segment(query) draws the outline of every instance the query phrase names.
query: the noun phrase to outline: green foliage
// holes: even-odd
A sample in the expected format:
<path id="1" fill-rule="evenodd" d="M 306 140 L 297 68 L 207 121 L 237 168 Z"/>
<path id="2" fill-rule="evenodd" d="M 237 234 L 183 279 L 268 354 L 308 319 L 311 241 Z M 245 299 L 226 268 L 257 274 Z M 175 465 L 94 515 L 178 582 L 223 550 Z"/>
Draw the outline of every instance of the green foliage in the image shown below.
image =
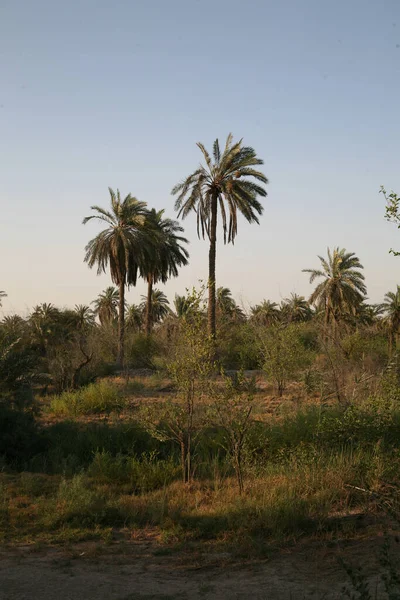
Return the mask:
<path id="1" fill-rule="evenodd" d="M 107 381 L 102 380 L 75 391 L 67 391 L 53 397 L 50 402 L 50 409 L 54 414 L 68 416 L 73 416 L 91 414 L 117 412 L 121 411 L 125 405 L 125 401 L 116 387 Z"/>
<path id="2" fill-rule="evenodd" d="M 181 462 L 182 475 L 184 482 L 189 482 L 192 477 L 193 466 L 192 461 L 193 444 L 198 436 L 202 419 L 200 403 L 206 392 L 209 379 L 213 370 L 212 357 L 214 346 L 213 341 L 204 330 L 202 322 L 200 317 L 182 321 L 179 340 L 174 350 L 173 359 L 166 365 L 176 391 L 174 402 L 168 401 L 156 406 L 147 405 L 141 409 L 141 422 L 149 433 L 161 441 L 171 440 L 180 446 Z"/>
<path id="3" fill-rule="evenodd" d="M 312 355 L 310 351 L 306 350 L 300 340 L 298 327 L 295 325 L 287 326 L 271 326 L 265 333 L 262 338 L 261 342 L 264 359 L 263 369 L 271 380 L 275 382 L 279 396 L 281 396 L 288 382 L 309 365 L 312 359 Z"/>
<path id="4" fill-rule="evenodd" d="M 250 370 L 259 369 L 262 364 L 262 355 L 258 341 L 257 332 L 251 323 L 244 322 L 242 323 L 232 323 L 232 322 L 221 327 L 217 341 L 217 352 L 218 360 L 222 367 L 227 370 L 235 369 L 238 370 Z"/>
<path id="5" fill-rule="evenodd" d="M 385 217 L 388 221 L 394 223 L 400 229 L 400 210 L 399 212 L 400 204 L 400 197 L 393 191 L 387 193 L 386 189 L 382 185 L 379 193 L 382 193 L 385 199 L 386 203 L 386 208 Z M 395 256 L 399 256 L 400 252 L 390 249 L 390 253 L 391 253 Z"/>
<path id="6" fill-rule="evenodd" d="M 161 488 L 169 484 L 178 477 L 180 473 L 179 468 L 172 458 L 165 460 L 159 458 L 155 452 L 142 454 L 140 457 L 118 454 L 114 457 L 110 452 L 104 451 L 99 451 L 94 455 L 92 463 L 88 466 L 87 475 L 99 482 L 108 483 L 129 483 L 129 489 L 136 493 L 146 493 L 153 490 Z"/>
<path id="7" fill-rule="evenodd" d="M 126 355 L 127 365 L 131 368 L 154 368 L 154 360 L 160 351 L 160 346 L 155 337 L 150 337 L 143 333 L 136 333 L 138 334 L 129 335 L 127 340 L 126 349 Z"/>
<path id="8" fill-rule="evenodd" d="M 358 307 L 363 300 L 366 293 L 366 287 L 364 283 L 365 277 L 360 271 L 363 267 L 355 253 L 348 252 L 343 248 L 336 247 L 332 251 L 328 248 L 328 259 L 318 256 L 321 263 L 321 269 L 303 269 L 303 272 L 310 273 L 310 284 L 316 279 L 322 279 L 310 297 L 309 302 L 325 313 L 325 324 L 335 324 L 347 316 L 355 313 Z"/>
<path id="9" fill-rule="evenodd" d="M 238 482 L 239 493 L 243 493 L 244 489 L 243 462 L 243 455 L 251 422 L 250 421 L 251 414 L 254 407 L 254 400 L 255 382 L 245 378 L 242 372 L 232 378 L 227 376 L 222 372 L 222 384 L 219 382 L 211 386 L 211 406 L 209 410 L 211 421 L 222 427 L 226 435 L 226 439 L 222 438 L 221 445 L 231 455 Z"/>

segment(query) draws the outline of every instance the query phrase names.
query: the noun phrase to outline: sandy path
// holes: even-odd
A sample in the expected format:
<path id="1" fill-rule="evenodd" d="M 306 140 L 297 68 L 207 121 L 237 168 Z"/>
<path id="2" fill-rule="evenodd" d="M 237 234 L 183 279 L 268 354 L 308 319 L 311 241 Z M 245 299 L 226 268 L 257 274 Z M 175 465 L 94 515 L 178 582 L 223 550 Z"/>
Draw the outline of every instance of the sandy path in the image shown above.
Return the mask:
<path id="1" fill-rule="evenodd" d="M 138 547 L 133 555 L 103 555 L 90 559 L 75 553 L 73 557 L 60 550 L 50 550 L 43 552 L 12 551 L 0 553 L 0 600 L 126 600 L 147 599 L 160 600 L 213 599 L 298 600 L 307 599 L 330 600 L 342 598 L 341 590 L 347 579 L 333 554 L 321 549 L 281 554 L 265 562 L 242 565 L 223 565 L 219 556 L 215 555 L 214 565 L 191 567 L 174 557 L 154 557 L 143 548 L 143 554 Z M 348 554 L 355 560 L 359 558 L 375 581 L 377 571 L 374 559 L 368 567 L 369 557 L 365 556 L 366 546 L 359 543 Z M 374 544 L 368 543 L 368 547 L 372 550 Z"/>

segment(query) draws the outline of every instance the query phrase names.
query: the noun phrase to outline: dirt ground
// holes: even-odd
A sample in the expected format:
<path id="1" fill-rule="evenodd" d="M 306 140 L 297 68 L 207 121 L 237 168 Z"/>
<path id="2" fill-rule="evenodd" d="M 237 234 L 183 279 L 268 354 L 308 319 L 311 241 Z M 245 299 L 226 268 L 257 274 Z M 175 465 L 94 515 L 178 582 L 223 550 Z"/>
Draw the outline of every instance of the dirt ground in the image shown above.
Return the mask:
<path id="1" fill-rule="evenodd" d="M 162 600 L 211 599 L 300 600 L 307 599 L 330 600 L 344 598 L 343 585 L 349 587 L 348 577 L 338 562 L 339 555 L 349 564 L 361 566 L 370 583 L 373 598 L 386 598 L 382 586 L 377 556 L 382 540 L 380 536 L 375 539 L 361 539 L 333 546 L 317 544 L 298 545 L 294 548 L 278 551 L 267 560 L 248 562 L 235 562 L 228 554 L 188 555 L 179 552 L 168 555 L 157 555 L 151 542 L 137 542 L 125 547 L 101 547 L 87 543 L 63 549 L 2 548 L 0 552 L 0 600 Z M 399 544 L 394 543 L 397 563 L 400 557 Z"/>

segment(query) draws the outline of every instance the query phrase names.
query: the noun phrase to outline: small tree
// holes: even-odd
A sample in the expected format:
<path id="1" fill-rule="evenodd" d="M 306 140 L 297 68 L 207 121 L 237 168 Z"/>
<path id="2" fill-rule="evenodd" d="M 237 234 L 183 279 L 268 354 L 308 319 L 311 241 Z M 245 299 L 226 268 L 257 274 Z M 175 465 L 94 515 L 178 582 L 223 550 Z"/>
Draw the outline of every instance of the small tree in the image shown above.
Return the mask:
<path id="1" fill-rule="evenodd" d="M 293 324 L 291 325 L 281 325 L 271 326 L 266 332 L 261 341 L 262 351 L 264 359 L 263 369 L 271 380 L 275 382 L 277 389 L 278 395 L 282 396 L 288 382 L 297 374 L 310 363 L 311 356 L 310 351 L 303 346 L 299 337 L 298 327 Z"/>
<path id="2" fill-rule="evenodd" d="M 379 193 L 382 193 L 385 199 L 386 203 L 386 207 L 385 216 L 386 220 L 393 223 L 400 229 L 400 197 L 393 191 L 387 193 L 386 189 L 382 185 Z M 390 249 L 390 253 L 396 256 L 400 256 L 400 252 Z"/>
<path id="3" fill-rule="evenodd" d="M 191 482 L 193 471 L 192 461 L 195 444 L 202 421 L 199 407 L 207 389 L 207 384 L 213 371 L 213 364 L 211 359 L 213 347 L 212 338 L 206 333 L 203 321 L 200 314 L 197 318 L 182 319 L 180 334 L 175 347 L 173 360 L 167 366 L 168 371 L 176 390 L 175 400 L 143 408 L 141 412 L 141 421 L 150 434 L 160 441 L 166 441 L 170 440 L 178 444 L 180 448 L 180 458 L 183 483 Z M 200 304 L 200 294 L 194 290 L 191 295 L 194 306 Z"/>
<path id="4" fill-rule="evenodd" d="M 254 406 L 254 395 L 255 387 L 254 380 L 250 380 L 245 378 L 242 371 L 233 378 L 227 376 L 222 370 L 222 387 L 214 383 L 211 395 L 213 403 L 210 409 L 210 416 L 215 423 L 224 429 L 226 436 L 225 440 L 219 443 L 228 452 L 232 459 L 240 494 L 244 492 L 243 461 L 243 453 L 251 423 L 251 416 Z"/>

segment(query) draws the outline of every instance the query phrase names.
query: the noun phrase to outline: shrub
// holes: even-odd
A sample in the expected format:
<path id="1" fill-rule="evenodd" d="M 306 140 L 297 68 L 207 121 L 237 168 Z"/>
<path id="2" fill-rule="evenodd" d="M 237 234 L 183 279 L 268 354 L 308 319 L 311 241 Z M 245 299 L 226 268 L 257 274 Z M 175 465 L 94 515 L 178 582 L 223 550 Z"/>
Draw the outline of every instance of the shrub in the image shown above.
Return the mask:
<path id="1" fill-rule="evenodd" d="M 117 388 L 107 381 L 99 381 L 79 390 L 64 392 L 59 395 L 53 397 L 50 403 L 50 410 L 55 414 L 67 416 L 74 416 L 90 414 L 118 412 L 124 407 L 125 402 Z"/>
<path id="2" fill-rule="evenodd" d="M 4 457 L 6 462 L 15 467 L 19 467 L 34 454 L 44 449 L 44 442 L 36 423 L 32 413 L 12 408 L 0 403 L 0 456 Z"/>

